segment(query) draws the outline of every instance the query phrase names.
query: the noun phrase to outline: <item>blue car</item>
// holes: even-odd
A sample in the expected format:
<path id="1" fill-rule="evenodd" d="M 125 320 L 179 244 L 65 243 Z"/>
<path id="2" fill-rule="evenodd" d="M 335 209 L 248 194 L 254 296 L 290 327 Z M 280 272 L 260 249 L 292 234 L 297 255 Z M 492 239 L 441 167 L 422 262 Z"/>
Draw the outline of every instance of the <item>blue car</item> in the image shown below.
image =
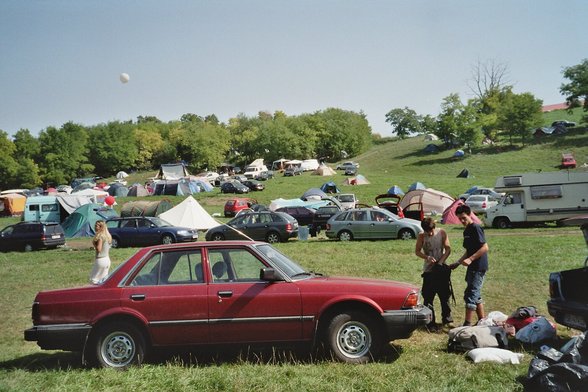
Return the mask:
<path id="1" fill-rule="evenodd" d="M 124 246 L 139 247 L 161 244 L 167 244 L 181 242 L 189 242 L 198 240 L 198 234 L 197 230 L 181 227 L 172 226 L 171 224 L 157 217 L 125 217 L 123 218 L 115 218 L 107 220 L 107 226 L 112 236 L 112 247 L 126 247 Z"/>

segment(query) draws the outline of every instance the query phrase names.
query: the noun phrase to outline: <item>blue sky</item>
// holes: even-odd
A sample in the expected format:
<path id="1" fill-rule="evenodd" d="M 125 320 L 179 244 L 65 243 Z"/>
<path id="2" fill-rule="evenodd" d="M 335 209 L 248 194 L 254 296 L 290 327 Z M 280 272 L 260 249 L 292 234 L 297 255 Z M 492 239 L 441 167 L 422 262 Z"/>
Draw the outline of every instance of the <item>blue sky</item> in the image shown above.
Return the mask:
<path id="1" fill-rule="evenodd" d="M 91 125 L 117 120 L 135 120 L 138 115 L 154 115 L 164 121 L 179 119 L 183 113 L 214 114 L 223 122 L 240 113 L 252 116 L 261 111 L 283 111 L 290 116 L 335 107 L 365 113 L 374 132 L 389 136 L 392 127 L 385 123 L 385 113 L 394 108 L 407 106 L 422 114 L 437 114 L 442 99 L 451 93 L 459 93 L 463 101 L 472 96 L 468 84 L 474 63 L 490 60 L 507 65 L 515 92 L 531 92 L 546 105 L 565 101 L 558 91 L 563 81 L 561 67 L 575 65 L 588 57 L 588 35 L 585 30 L 588 8 L 586 0 L 557 1 L 535 0 L 454 1 L 426 0 L 351 1 L 209 0 L 100 0 L 1 0 L 0 5 L 0 129 L 11 135 L 23 127 L 35 134 L 48 126 L 59 126 L 68 121 Z M 123 71 L 132 79 L 125 85 L 118 80 Z"/>

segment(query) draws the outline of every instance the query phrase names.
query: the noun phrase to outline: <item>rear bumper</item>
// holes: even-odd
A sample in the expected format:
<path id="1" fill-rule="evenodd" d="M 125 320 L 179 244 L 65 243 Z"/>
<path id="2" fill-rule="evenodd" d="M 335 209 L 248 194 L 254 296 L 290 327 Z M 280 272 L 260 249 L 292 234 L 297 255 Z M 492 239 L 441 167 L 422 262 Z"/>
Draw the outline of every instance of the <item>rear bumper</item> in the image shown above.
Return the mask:
<path id="1" fill-rule="evenodd" d="M 553 316 L 556 322 L 565 326 L 583 331 L 585 331 L 588 327 L 588 304 L 579 302 L 567 301 L 563 301 L 555 299 L 552 299 L 547 302 L 548 311 L 551 316 Z"/>
<path id="2" fill-rule="evenodd" d="M 432 317 L 432 313 L 430 309 L 426 307 L 421 307 L 416 309 L 383 311 L 382 315 L 389 340 L 402 339 L 410 337 L 414 331 L 414 330 L 431 322 Z"/>
<path id="3" fill-rule="evenodd" d="M 61 324 L 57 325 L 43 325 L 35 326 L 24 331 L 24 339 L 27 341 L 35 341 L 43 349 L 56 349 L 68 351 L 81 351 L 88 335 L 92 327 L 87 324 Z"/>

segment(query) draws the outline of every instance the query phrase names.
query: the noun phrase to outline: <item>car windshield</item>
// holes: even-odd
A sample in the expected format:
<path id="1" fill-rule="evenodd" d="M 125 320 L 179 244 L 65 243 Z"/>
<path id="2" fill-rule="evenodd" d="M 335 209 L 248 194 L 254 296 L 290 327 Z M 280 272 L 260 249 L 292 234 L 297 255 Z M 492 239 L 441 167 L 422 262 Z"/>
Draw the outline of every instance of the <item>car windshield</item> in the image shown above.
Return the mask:
<path id="1" fill-rule="evenodd" d="M 354 200 L 354 196 L 352 195 L 341 195 L 338 197 L 341 202 L 353 202 Z"/>
<path id="2" fill-rule="evenodd" d="M 160 218 L 154 217 L 152 218 L 149 219 L 149 220 L 158 227 L 167 227 L 172 226 L 171 224 Z"/>
<path id="3" fill-rule="evenodd" d="M 270 245 L 259 245 L 255 248 L 268 258 L 272 263 L 274 265 L 291 278 L 295 276 L 300 276 L 304 275 L 306 271 L 303 268 Z"/>

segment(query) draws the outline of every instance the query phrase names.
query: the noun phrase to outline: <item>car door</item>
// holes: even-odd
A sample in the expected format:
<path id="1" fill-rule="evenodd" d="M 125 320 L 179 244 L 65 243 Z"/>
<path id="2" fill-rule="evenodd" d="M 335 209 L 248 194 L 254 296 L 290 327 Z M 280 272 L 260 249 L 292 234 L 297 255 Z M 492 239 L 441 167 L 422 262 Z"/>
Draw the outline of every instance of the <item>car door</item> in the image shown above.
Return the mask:
<path id="1" fill-rule="evenodd" d="M 145 218 L 137 218 L 137 237 L 141 243 L 142 246 L 154 245 L 160 243 L 161 231 L 162 230 L 157 227 L 149 220 Z"/>
<path id="2" fill-rule="evenodd" d="M 388 239 L 397 237 L 397 226 L 388 215 L 381 211 L 374 211 L 373 209 L 370 213 L 370 219 L 372 228 L 371 231 L 371 238 Z"/>
<path id="3" fill-rule="evenodd" d="M 208 310 L 208 293 L 203 266 L 201 249 L 188 249 L 179 251 L 156 252 L 144 261 L 136 273 L 129 277 L 121 292 L 121 307 L 140 315 L 146 320 L 153 345 L 177 345 L 200 344 L 209 343 Z"/>
<path id="4" fill-rule="evenodd" d="M 369 218 L 368 211 L 360 210 L 356 210 L 351 213 L 348 217 L 349 221 L 347 226 L 351 231 L 355 239 L 371 238 L 373 228 L 372 223 Z"/>
<path id="5" fill-rule="evenodd" d="M 210 337 L 212 343 L 234 343 L 291 341 L 300 340 L 302 336 L 302 309 L 300 293 L 296 284 L 291 282 L 267 282 L 259 279 L 260 269 L 268 266 L 247 248 L 222 248 L 208 249 L 207 256 L 210 273 L 211 282 L 208 286 L 208 301 L 210 312 Z"/>

